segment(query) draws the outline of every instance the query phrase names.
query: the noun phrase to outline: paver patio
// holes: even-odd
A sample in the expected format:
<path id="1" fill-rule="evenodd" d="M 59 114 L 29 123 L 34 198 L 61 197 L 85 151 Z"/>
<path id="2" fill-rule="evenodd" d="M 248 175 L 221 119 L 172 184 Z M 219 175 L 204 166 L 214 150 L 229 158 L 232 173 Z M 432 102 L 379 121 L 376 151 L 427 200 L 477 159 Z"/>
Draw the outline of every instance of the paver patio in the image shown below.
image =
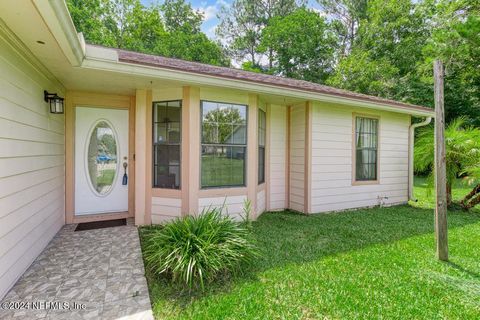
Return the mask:
<path id="1" fill-rule="evenodd" d="M 39 310 L 32 310 L 32 304 L 28 309 L 16 310 L 0 310 L 0 319 L 153 319 L 137 229 L 131 225 L 109 228 L 74 232 L 76 225 L 66 225 L 59 232 L 6 296 L 2 302 L 68 302 L 70 307 L 75 303 L 85 305 L 84 309 L 71 310 L 59 308 L 43 308 Z"/>

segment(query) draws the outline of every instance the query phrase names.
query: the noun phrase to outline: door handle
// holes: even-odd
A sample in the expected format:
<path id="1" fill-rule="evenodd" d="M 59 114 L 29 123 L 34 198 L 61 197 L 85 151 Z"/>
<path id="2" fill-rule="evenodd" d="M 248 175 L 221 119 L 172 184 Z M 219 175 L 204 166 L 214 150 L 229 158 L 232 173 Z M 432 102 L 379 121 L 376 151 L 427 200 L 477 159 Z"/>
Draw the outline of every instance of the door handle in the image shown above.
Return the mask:
<path id="1" fill-rule="evenodd" d="M 126 161 L 124 162 L 123 163 L 124 173 L 122 181 L 122 185 L 126 185 L 128 184 L 128 180 L 127 169 L 128 165 Z"/>

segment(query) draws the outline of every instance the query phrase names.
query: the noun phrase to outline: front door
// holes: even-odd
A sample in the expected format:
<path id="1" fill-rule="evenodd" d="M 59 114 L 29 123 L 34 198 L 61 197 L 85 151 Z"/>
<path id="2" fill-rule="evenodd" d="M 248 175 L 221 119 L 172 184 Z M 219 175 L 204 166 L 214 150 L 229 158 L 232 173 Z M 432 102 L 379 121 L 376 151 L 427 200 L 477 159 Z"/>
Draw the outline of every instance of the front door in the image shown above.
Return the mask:
<path id="1" fill-rule="evenodd" d="M 128 211 L 128 124 L 128 110 L 90 107 L 76 107 L 75 122 L 75 216 L 94 214 L 124 212 Z"/>

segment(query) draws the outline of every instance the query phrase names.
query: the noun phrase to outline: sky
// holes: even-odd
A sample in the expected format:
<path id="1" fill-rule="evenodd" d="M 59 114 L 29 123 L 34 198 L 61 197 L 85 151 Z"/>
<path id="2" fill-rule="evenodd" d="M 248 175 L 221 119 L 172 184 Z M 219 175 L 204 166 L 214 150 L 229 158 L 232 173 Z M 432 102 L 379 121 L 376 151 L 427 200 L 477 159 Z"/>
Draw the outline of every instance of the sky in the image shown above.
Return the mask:
<path id="1" fill-rule="evenodd" d="M 217 14 L 220 10 L 223 4 L 227 6 L 233 1 L 231 0 L 187 0 L 187 2 L 190 2 L 193 8 L 201 11 L 204 15 L 204 21 L 202 25 L 202 30 L 210 39 L 215 39 L 215 29 L 218 24 Z M 141 0 L 142 3 L 147 6 L 153 3 L 162 3 L 162 0 Z M 315 0 L 309 0 L 309 6 L 316 9 L 320 8 Z"/>

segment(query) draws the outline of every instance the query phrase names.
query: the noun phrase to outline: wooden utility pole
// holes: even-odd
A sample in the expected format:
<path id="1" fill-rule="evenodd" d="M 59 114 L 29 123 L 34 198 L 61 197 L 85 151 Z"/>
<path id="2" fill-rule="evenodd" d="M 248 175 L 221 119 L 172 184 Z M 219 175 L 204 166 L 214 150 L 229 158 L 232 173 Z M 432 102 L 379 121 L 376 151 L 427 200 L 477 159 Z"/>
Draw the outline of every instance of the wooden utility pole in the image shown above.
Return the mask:
<path id="1" fill-rule="evenodd" d="M 438 259 L 442 261 L 448 261 L 447 210 L 446 170 L 446 161 L 445 138 L 444 134 L 445 128 L 444 99 L 444 71 L 442 62 L 435 59 L 434 66 L 434 82 L 435 110 L 436 114 L 435 119 L 435 173 L 436 195 L 435 222 L 436 248 L 436 254 Z"/>

